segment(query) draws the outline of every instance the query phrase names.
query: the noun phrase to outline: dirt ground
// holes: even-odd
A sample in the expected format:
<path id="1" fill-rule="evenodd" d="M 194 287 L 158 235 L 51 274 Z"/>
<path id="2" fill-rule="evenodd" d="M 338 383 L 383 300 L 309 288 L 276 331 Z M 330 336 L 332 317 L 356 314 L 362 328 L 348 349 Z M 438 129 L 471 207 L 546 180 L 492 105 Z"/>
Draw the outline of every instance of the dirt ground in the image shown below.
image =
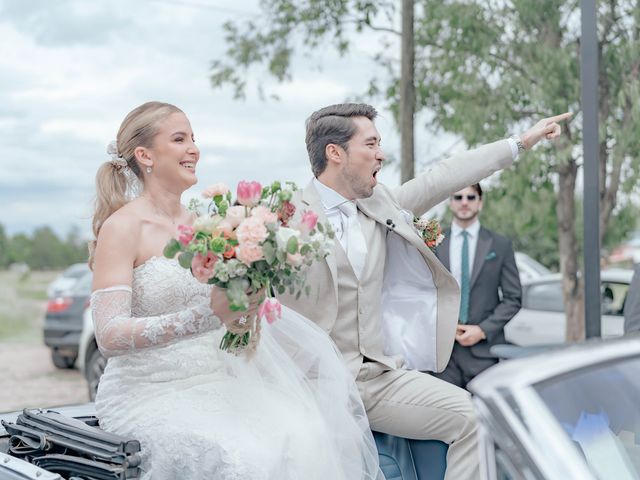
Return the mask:
<path id="1" fill-rule="evenodd" d="M 49 349 L 45 346 L 32 343 L 0 342 L 0 412 L 6 412 L 30 407 L 50 407 L 83 403 L 88 401 L 88 395 L 87 384 L 80 371 L 73 369 L 65 370 L 57 369 L 51 361 Z"/>

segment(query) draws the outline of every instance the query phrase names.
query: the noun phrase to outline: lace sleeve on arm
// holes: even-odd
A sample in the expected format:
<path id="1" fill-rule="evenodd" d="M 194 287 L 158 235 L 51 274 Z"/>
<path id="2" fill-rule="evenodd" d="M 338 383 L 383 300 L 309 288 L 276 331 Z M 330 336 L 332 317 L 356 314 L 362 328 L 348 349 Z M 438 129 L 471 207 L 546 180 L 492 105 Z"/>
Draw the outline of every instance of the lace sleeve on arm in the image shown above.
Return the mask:
<path id="1" fill-rule="evenodd" d="M 197 334 L 212 330 L 220 326 L 220 319 L 215 316 L 208 303 L 197 305 L 178 312 L 158 316 L 142 317 L 133 317 L 131 311 L 131 303 L 132 295 L 131 288 L 127 286 L 118 286 L 94 291 L 91 297 L 91 306 L 96 340 L 101 352 L 107 357 L 115 356 L 158 345 L 168 344 L 184 336 Z"/>

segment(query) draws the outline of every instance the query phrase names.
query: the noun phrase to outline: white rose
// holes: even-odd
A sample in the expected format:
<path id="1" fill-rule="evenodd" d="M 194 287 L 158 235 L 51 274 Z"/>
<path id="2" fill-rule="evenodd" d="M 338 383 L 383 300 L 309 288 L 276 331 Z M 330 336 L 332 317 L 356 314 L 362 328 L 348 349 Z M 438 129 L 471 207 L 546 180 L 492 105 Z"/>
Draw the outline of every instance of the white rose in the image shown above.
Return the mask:
<path id="1" fill-rule="evenodd" d="M 285 250 L 288 242 L 290 238 L 294 237 L 299 240 L 300 232 L 294 229 L 289 228 L 285 227 L 280 227 L 276 233 L 276 241 L 279 249 Z"/>
<path id="2" fill-rule="evenodd" d="M 213 217 L 204 215 L 204 216 L 197 217 L 193 224 L 194 230 L 209 233 L 213 233 L 221 221 L 221 217 L 217 216 L 217 215 Z"/>

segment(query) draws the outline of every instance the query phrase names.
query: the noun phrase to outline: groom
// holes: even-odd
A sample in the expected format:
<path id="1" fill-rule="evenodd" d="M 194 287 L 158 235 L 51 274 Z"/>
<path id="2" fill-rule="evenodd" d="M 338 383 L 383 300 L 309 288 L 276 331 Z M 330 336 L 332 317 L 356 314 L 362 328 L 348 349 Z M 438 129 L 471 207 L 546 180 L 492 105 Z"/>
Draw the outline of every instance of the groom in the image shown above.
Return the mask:
<path id="1" fill-rule="evenodd" d="M 293 198 L 298 211 L 314 210 L 322 222 L 330 222 L 337 234 L 334 249 L 325 261 L 313 264 L 307 276 L 312 293 L 299 299 L 284 296 L 282 302 L 311 319 L 331 335 L 354 376 L 373 430 L 411 439 L 436 439 L 449 443 L 446 478 L 458 480 L 478 478 L 477 427 L 469 395 L 466 391 L 419 371 L 403 369 L 405 358 L 386 350 L 382 324 L 387 313 L 399 312 L 393 299 L 405 297 L 400 311 L 423 317 L 424 325 L 432 327 L 432 342 L 424 345 L 432 361 L 432 370 L 442 371 L 447 365 L 454 341 L 459 307 L 459 291 L 457 283 L 420 238 L 413 226 L 413 216 L 419 216 L 454 192 L 510 165 L 520 151 L 531 147 L 544 137 L 553 138 L 560 134 L 559 121 L 568 118 L 569 114 L 544 119 L 518 137 L 489 144 L 440 162 L 418 177 L 395 189 L 378 184 L 377 177 L 384 159 L 380 146 L 380 136 L 374 124 L 377 113 L 373 107 L 363 104 L 338 104 L 321 109 L 310 116 L 306 125 L 306 144 L 315 179 Z M 411 299 L 410 292 L 419 292 Z"/>

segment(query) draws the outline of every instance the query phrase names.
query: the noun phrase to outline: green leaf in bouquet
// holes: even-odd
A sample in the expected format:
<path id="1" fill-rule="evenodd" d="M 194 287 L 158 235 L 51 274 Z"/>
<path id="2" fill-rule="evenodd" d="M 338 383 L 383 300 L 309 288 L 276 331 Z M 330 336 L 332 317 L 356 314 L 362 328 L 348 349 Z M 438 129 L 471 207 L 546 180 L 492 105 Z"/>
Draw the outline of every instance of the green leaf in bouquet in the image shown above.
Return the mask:
<path id="1" fill-rule="evenodd" d="M 299 300 L 301 296 L 302 292 L 303 291 L 298 291 L 295 297 L 296 300 Z"/>
<path id="2" fill-rule="evenodd" d="M 271 185 L 271 193 L 275 193 L 281 190 L 281 183 L 278 181 L 274 181 Z"/>
<path id="3" fill-rule="evenodd" d="M 288 190 L 283 190 L 279 192 L 279 198 L 281 202 L 283 202 L 290 201 L 292 197 L 292 192 Z"/>
<path id="4" fill-rule="evenodd" d="M 322 223 L 320 222 L 319 221 L 316 225 L 316 227 L 320 233 L 324 233 L 325 229 Z"/>
<path id="5" fill-rule="evenodd" d="M 300 254 L 304 256 L 305 255 L 311 250 L 311 248 L 309 244 L 305 243 L 300 249 Z"/>
<path id="6" fill-rule="evenodd" d="M 174 258 L 177 253 L 181 251 L 181 245 L 176 239 L 172 238 L 167 244 L 164 249 L 163 253 L 166 258 Z"/>
<path id="7" fill-rule="evenodd" d="M 190 252 L 182 252 L 178 257 L 178 261 L 181 267 L 182 267 L 186 269 L 190 269 L 191 267 L 192 260 L 194 255 Z"/>
<path id="8" fill-rule="evenodd" d="M 296 237 L 295 236 L 291 236 L 287 242 L 286 249 L 287 253 L 292 254 L 293 254 L 297 253 L 298 249 L 298 241 Z"/>
<path id="9" fill-rule="evenodd" d="M 226 293 L 229 304 L 229 309 L 232 311 L 246 311 L 249 307 L 249 299 L 245 291 L 249 288 L 249 283 L 246 279 L 236 278 L 229 281 Z"/>
<path id="10" fill-rule="evenodd" d="M 284 294 L 286 290 L 286 289 L 283 285 L 279 285 L 277 290 L 280 295 Z"/>
<path id="11" fill-rule="evenodd" d="M 269 242 L 264 242 L 262 246 L 262 249 L 264 257 L 266 261 L 269 265 L 271 265 L 275 262 L 276 258 L 276 248 L 273 243 Z"/>
<path id="12" fill-rule="evenodd" d="M 229 206 L 229 202 L 225 199 L 224 199 L 219 202 L 219 204 L 216 204 L 218 208 L 218 212 L 222 217 L 226 216 Z"/>
<path id="13" fill-rule="evenodd" d="M 225 238 L 221 237 L 215 237 L 210 240 L 209 244 L 211 251 L 212 251 L 217 254 L 221 254 L 225 252 L 227 245 L 227 241 Z"/>

